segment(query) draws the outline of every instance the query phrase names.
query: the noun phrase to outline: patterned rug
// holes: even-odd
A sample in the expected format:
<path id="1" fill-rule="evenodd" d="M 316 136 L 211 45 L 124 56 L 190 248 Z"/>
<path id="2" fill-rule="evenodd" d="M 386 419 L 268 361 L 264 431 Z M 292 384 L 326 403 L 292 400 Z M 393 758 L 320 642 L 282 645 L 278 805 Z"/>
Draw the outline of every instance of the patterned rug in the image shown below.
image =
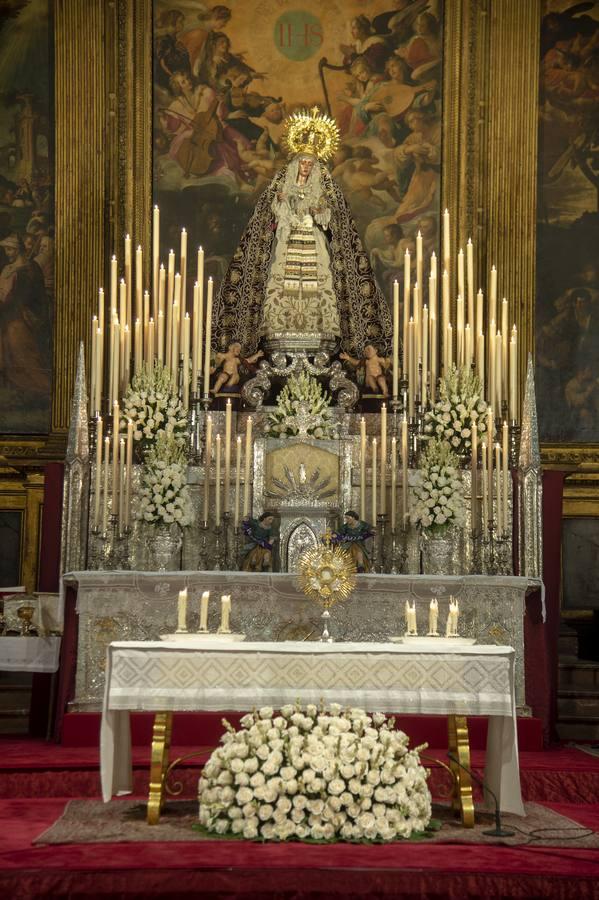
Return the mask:
<path id="1" fill-rule="evenodd" d="M 197 801 L 168 801 L 157 826 L 147 825 L 145 803 L 129 800 L 115 800 L 106 804 L 98 800 L 70 800 L 58 820 L 35 840 L 33 844 L 76 844 L 118 842 L 162 842 L 204 840 L 228 840 L 217 836 L 208 838 L 191 828 L 197 822 L 198 808 Z M 514 837 L 500 838 L 483 835 L 483 831 L 493 827 L 495 818 L 491 814 L 477 810 L 475 828 L 466 829 L 459 825 L 448 805 L 434 804 L 433 816 L 442 822 L 441 828 L 426 842 L 547 846 L 599 849 L 599 834 L 539 804 L 526 803 L 526 818 L 507 814 L 502 817 L 502 825 L 515 831 Z"/>

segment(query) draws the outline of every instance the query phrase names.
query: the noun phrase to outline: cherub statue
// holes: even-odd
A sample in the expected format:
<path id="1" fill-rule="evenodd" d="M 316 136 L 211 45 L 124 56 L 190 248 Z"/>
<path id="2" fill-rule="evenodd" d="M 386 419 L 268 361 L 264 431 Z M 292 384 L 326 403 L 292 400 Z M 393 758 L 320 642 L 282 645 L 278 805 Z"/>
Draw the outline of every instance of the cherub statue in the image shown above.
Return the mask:
<path id="1" fill-rule="evenodd" d="M 372 528 L 368 523 L 360 520 L 358 513 L 349 509 L 344 516 L 344 524 L 334 533 L 331 542 L 346 546 L 354 562 L 358 573 L 364 573 L 369 572 L 371 567 L 368 552 L 366 548 L 366 541 L 374 535 Z"/>
<path id="2" fill-rule="evenodd" d="M 264 355 L 262 350 L 259 350 L 251 356 L 246 358 L 241 356 L 241 344 L 238 342 L 234 342 L 229 345 L 226 353 L 216 353 L 216 365 L 212 372 L 220 370 L 215 382 L 212 392 L 217 395 L 224 386 L 232 387 L 238 384 L 240 380 L 239 372 L 241 365 L 245 363 L 252 364 L 256 362 Z"/>
<path id="3" fill-rule="evenodd" d="M 367 387 L 374 393 L 380 393 L 386 398 L 389 393 L 385 372 L 391 367 L 391 360 L 379 356 L 376 349 L 372 344 L 365 346 L 363 359 L 357 359 L 350 356 L 344 352 L 340 353 L 340 359 L 344 360 L 356 368 L 362 366 L 365 370 L 365 382 Z"/>

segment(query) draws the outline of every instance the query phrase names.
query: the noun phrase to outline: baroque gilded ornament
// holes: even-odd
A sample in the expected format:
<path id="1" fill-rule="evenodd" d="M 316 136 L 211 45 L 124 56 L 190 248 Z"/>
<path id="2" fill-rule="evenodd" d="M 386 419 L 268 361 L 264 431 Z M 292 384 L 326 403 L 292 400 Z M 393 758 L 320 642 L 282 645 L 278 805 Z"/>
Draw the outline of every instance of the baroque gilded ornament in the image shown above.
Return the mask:
<path id="1" fill-rule="evenodd" d="M 304 109 L 293 113 L 285 120 L 282 141 L 282 145 L 290 158 L 302 153 L 310 154 L 323 161 L 329 160 L 335 153 L 339 143 L 339 129 L 334 119 L 320 112 L 319 107 L 314 105 L 310 110 Z"/>
<path id="2" fill-rule="evenodd" d="M 305 552 L 299 560 L 299 569 L 301 586 L 306 595 L 320 603 L 326 611 L 337 602 L 347 599 L 355 588 L 355 581 L 356 569 L 351 556 L 344 548 L 331 543 L 331 536 L 328 532 L 324 537 L 322 544 Z"/>

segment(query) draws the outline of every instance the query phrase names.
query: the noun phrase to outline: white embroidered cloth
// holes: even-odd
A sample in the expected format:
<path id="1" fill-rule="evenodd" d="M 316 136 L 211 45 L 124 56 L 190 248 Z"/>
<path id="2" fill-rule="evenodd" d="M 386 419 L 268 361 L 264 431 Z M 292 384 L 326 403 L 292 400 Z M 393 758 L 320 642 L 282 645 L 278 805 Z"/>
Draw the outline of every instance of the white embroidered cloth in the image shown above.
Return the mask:
<path id="1" fill-rule="evenodd" d="M 129 711 L 247 710 L 264 704 L 276 708 L 299 699 L 302 703 L 328 701 L 390 713 L 452 714 L 489 716 L 486 768 L 486 782 L 499 798 L 502 810 L 523 815 L 519 776 L 514 690 L 514 651 L 508 647 L 484 646 L 457 646 L 452 651 L 443 640 L 438 651 L 407 644 L 356 643 L 322 644 L 314 642 L 255 643 L 217 643 L 198 638 L 197 642 L 114 642 L 109 646 L 101 734 L 101 775 L 104 800 L 132 790 Z"/>
<path id="2" fill-rule="evenodd" d="M 23 672 L 53 673 L 58 670 L 60 653 L 61 638 L 57 636 L 40 637 L 28 636 L 2 636 L 0 640 L 0 671 Z"/>

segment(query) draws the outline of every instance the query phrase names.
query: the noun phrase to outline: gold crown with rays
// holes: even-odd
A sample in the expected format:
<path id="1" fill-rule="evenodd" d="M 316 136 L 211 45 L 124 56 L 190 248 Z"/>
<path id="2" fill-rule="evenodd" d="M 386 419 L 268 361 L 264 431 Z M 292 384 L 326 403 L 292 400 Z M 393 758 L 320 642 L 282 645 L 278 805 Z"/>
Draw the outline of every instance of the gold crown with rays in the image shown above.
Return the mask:
<path id="1" fill-rule="evenodd" d="M 332 542 L 332 535 L 328 531 L 322 538 L 323 542 L 316 547 L 307 550 L 302 553 L 298 562 L 299 579 L 303 592 L 309 597 L 322 604 L 325 609 L 330 608 L 334 603 L 345 600 L 352 592 L 355 586 L 356 567 L 350 554 L 346 549 Z"/>
<path id="2" fill-rule="evenodd" d="M 282 142 L 283 148 L 289 157 L 304 153 L 314 155 L 320 160 L 326 161 L 332 157 L 339 144 L 339 129 L 334 119 L 320 112 L 319 106 L 314 106 L 309 110 L 305 109 L 297 111 L 287 117 L 284 123 Z"/>

